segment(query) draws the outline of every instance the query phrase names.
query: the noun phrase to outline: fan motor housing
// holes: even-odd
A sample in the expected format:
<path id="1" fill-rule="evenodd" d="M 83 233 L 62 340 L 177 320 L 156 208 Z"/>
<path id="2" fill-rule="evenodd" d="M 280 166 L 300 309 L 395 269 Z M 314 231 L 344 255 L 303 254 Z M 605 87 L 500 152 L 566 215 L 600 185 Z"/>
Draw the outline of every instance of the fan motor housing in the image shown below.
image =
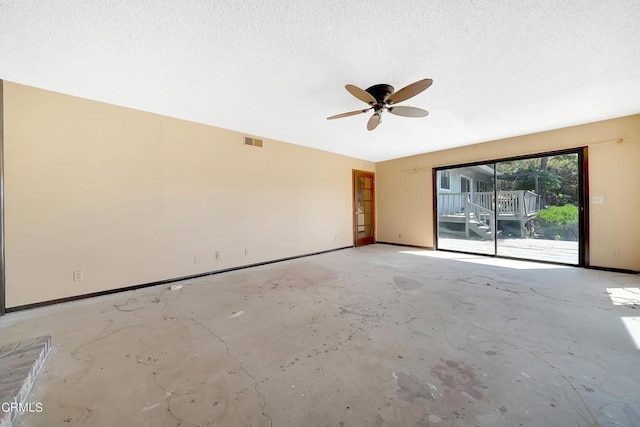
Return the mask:
<path id="1" fill-rule="evenodd" d="M 365 91 L 371 95 L 376 99 L 378 105 L 381 107 L 394 92 L 394 87 L 388 84 L 377 84 L 366 89 Z"/>

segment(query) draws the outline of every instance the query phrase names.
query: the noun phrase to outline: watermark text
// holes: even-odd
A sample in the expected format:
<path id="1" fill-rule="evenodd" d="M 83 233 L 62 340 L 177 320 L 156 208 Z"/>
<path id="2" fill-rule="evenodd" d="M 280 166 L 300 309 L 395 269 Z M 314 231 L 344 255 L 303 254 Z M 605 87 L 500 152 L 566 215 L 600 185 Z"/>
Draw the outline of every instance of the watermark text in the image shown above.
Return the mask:
<path id="1" fill-rule="evenodd" d="M 43 412 L 43 404 L 40 402 L 27 402 L 23 403 L 13 402 L 4 402 L 0 404 L 0 410 L 6 413 L 10 412 L 27 413 L 39 413 Z"/>

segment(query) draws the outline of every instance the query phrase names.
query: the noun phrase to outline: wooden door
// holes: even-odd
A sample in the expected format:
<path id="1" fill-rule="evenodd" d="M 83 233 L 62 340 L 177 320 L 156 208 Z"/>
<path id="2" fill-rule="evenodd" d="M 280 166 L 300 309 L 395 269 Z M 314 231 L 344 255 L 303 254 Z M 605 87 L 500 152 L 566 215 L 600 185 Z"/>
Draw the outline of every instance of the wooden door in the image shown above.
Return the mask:
<path id="1" fill-rule="evenodd" d="M 354 246 L 360 246 L 375 243 L 375 174 L 371 172 L 357 170 L 353 170 L 353 185 L 354 215 L 353 219 L 354 229 Z"/>

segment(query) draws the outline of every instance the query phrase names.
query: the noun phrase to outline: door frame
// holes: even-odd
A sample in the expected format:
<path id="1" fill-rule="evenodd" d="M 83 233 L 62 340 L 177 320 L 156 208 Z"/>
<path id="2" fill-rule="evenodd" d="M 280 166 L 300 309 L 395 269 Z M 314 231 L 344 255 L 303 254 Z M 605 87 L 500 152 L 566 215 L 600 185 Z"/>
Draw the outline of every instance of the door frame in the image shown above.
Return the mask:
<path id="1" fill-rule="evenodd" d="M 499 163 L 504 162 L 567 154 L 577 154 L 579 171 L 578 178 L 578 207 L 579 219 L 578 226 L 579 230 L 578 259 L 578 264 L 566 264 L 572 266 L 589 267 L 589 216 L 588 157 L 588 148 L 583 146 L 568 149 L 502 158 L 459 164 L 434 167 L 432 171 L 432 200 L 434 249 L 449 252 L 470 253 L 461 251 L 438 248 L 438 189 L 436 184 L 438 171 L 465 167 Z M 516 259 L 553 264 L 561 264 L 553 262 L 497 255 L 497 239 L 494 239 L 494 254 L 481 254 L 485 256 L 500 258 Z M 497 182 L 497 172 L 494 167 L 494 181 Z M 494 186 L 494 192 L 498 190 Z"/>
<path id="2" fill-rule="evenodd" d="M 375 197 L 376 199 L 375 190 L 375 172 L 353 169 L 352 172 L 352 209 L 353 217 L 352 215 L 353 231 L 353 246 L 356 247 L 376 243 L 376 208 Z M 372 236 L 368 236 L 361 239 L 358 238 L 358 229 L 357 231 L 358 224 L 357 219 L 358 214 L 357 207 L 358 200 L 357 195 L 356 181 L 358 176 L 361 175 L 370 176 L 372 180 L 371 199 L 372 206 L 371 217 Z"/>
<path id="3" fill-rule="evenodd" d="M 0 317 L 6 314 L 6 284 L 5 261 L 5 240 L 4 217 L 4 132 L 4 81 L 0 78 Z"/>

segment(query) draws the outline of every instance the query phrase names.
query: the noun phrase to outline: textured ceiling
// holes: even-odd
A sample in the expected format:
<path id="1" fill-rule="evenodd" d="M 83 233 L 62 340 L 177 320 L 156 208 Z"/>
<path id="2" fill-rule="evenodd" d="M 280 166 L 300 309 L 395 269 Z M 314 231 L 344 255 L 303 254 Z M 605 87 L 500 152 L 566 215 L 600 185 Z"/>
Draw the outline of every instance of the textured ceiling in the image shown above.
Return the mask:
<path id="1" fill-rule="evenodd" d="M 26 0 L 18 1 L 0 0 L 0 78 L 64 93 L 204 123 L 270 138 L 377 161 L 636 113 L 640 112 L 640 1 L 634 0 L 447 1 L 443 0 L 332 0 L 309 2 L 297 0 L 173 0 Z M 377 83 L 390 83 L 398 89 L 421 78 L 433 78 L 433 87 L 404 103 L 431 111 L 428 118 L 406 118 L 386 114 L 381 125 L 373 132 L 366 131 L 367 114 L 327 122 L 327 116 L 366 107 L 343 88 L 347 82 L 364 88 Z"/>

